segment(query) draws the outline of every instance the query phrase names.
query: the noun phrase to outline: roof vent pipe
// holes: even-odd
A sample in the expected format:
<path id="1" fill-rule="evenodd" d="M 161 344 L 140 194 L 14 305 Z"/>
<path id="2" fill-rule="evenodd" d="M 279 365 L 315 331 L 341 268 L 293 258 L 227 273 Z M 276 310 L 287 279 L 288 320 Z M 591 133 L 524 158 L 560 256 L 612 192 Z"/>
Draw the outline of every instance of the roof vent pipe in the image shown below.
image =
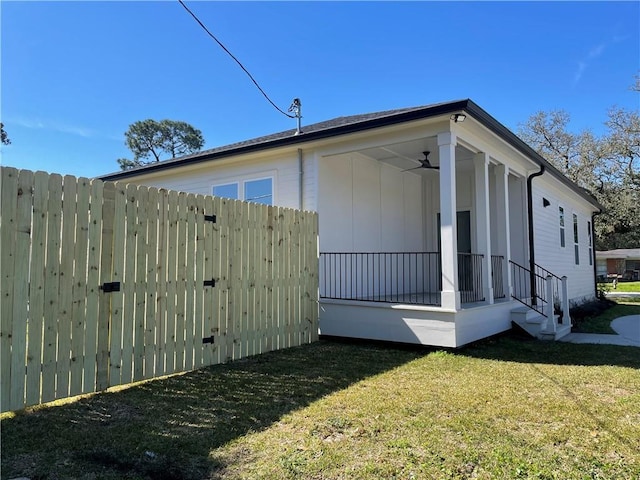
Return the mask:
<path id="1" fill-rule="evenodd" d="M 291 105 L 288 110 L 289 112 L 293 112 L 294 116 L 297 120 L 297 129 L 295 135 L 302 133 L 301 128 L 301 117 L 302 119 L 301 110 L 301 102 L 299 98 L 294 98 Z"/>

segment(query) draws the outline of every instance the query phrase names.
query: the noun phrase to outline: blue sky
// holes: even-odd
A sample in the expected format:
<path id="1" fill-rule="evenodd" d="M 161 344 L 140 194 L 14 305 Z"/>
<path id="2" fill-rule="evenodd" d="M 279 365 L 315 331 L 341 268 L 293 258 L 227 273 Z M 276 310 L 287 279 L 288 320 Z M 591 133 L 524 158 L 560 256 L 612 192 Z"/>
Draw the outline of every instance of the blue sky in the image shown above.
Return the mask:
<path id="1" fill-rule="evenodd" d="M 514 132 L 535 111 L 565 109 L 572 117 L 572 129 L 602 132 L 607 110 L 614 105 L 638 110 L 640 96 L 629 89 L 640 69 L 640 3 L 632 2 L 221 2 L 187 1 L 187 5 L 247 68 L 276 103 L 285 111 L 295 96 L 302 100 L 303 125 L 346 115 L 470 98 Z M 19 2 L 1 1 L 1 118 L 13 144 L 2 148 L 2 165 L 90 177 L 119 170 L 115 159 L 132 156 L 124 144 L 124 133 L 131 123 L 145 118 L 183 120 L 202 130 L 206 149 L 295 127 L 295 121 L 283 116 L 267 103 L 243 71 L 200 28 L 177 1 L 149 2 Z"/>

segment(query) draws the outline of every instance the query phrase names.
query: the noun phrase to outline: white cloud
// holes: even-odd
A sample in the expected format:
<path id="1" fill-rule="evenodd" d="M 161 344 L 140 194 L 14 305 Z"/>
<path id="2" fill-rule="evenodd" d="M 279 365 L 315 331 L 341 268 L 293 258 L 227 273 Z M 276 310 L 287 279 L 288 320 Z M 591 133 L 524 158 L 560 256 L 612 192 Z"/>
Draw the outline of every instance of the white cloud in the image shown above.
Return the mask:
<path id="1" fill-rule="evenodd" d="M 88 138 L 97 136 L 97 132 L 91 129 L 80 126 L 72 125 L 67 123 L 54 120 L 45 120 L 33 118 L 17 117 L 19 118 L 10 118 L 5 121 L 9 124 L 14 124 L 25 128 L 49 130 Z"/>
<path id="2" fill-rule="evenodd" d="M 603 42 L 591 48 L 585 58 L 579 61 L 577 69 L 574 75 L 573 86 L 575 87 L 582 77 L 585 71 L 589 66 L 591 61 L 596 59 L 602 55 L 605 51 L 607 47 L 607 42 Z M 617 42 L 616 38 L 612 38 L 612 43 Z"/>

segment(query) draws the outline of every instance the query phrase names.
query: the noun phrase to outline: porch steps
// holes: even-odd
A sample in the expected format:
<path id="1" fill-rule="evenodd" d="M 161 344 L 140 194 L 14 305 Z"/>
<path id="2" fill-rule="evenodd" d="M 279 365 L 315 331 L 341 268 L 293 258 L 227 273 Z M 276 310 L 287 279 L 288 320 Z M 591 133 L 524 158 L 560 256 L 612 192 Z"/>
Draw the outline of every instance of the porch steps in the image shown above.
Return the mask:
<path id="1" fill-rule="evenodd" d="M 533 337 L 543 340 L 557 340 L 569 334 L 571 330 L 571 325 L 557 324 L 556 333 L 546 331 L 547 318 L 532 309 L 525 306 L 521 306 L 511 310 L 511 321 Z M 558 316 L 555 316 L 555 321 L 557 322 Z"/>

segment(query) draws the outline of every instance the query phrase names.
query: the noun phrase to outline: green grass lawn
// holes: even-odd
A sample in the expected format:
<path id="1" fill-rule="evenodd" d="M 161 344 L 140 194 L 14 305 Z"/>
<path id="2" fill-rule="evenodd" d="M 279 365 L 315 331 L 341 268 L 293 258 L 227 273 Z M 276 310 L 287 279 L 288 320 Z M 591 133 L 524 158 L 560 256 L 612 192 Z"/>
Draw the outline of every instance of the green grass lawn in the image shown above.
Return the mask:
<path id="1" fill-rule="evenodd" d="M 613 284 L 611 283 L 598 284 L 599 288 L 605 291 L 616 292 L 635 292 L 640 293 L 640 280 L 635 282 L 619 282 L 616 289 L 613 288 Z"/>
<path id="2" fill-rule="evenodd" d="M 635 281 L 637 282 L 619 282 L 616 289 L 611 291 L 628 292 L 635 292 L 640 293 L 640 281 Z"/>
<path id="3" fill-rule="evenodd" d="M 65 405 L 28 411 L 1 420 L 1 478 L 28 477 L 32 479 L 394 479 L 636 479 L 640 477 L 640 348 L 539 342 L 504 336 L 455 351 L 324 341 L 146 383 L 114 393 L 103 393 Z"/>
<path id="4" fill-rule="evenodd" d="M 573 331 L 585 333 L 596 333 L 615 334 L 615 332 L 610 326 L 611 322 L 618 317 L 640 314 L 640 303 L 627 303 L 619 301 L 610 308 L 599 314 L 586 317 L 574 322 Z"/>

